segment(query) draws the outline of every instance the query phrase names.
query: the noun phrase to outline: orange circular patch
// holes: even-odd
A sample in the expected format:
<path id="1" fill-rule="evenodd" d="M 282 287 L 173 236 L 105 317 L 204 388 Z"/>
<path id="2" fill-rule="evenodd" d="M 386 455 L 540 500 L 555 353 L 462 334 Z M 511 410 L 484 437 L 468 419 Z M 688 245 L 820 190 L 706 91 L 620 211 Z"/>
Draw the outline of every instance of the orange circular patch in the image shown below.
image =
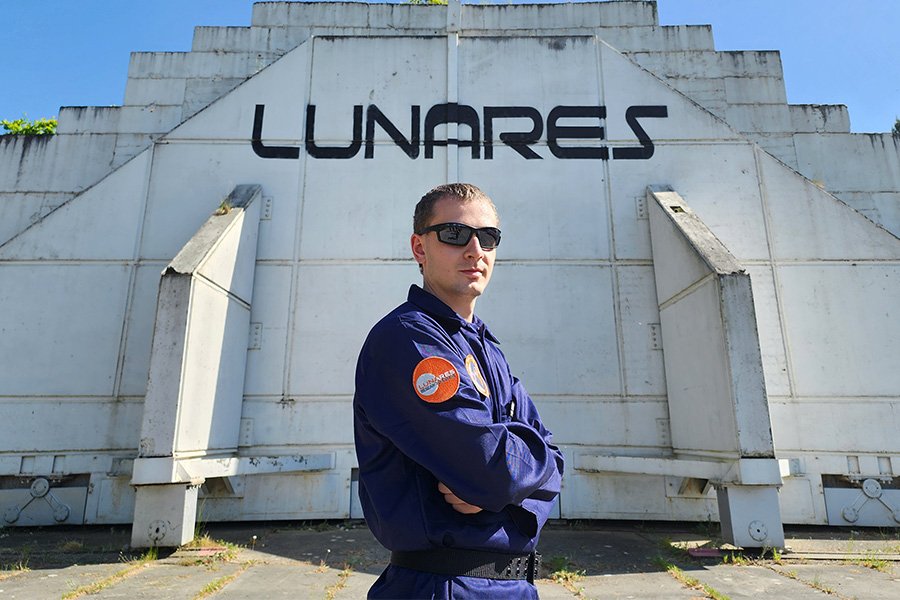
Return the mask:
<path id="1" fill-rule="evenodd" d="M 441 357 L 433 356 L 422 359 L 414 369 L 413 378 L 413 386 L 417 395 L 425 402 L 434 403 L 445 402 L 455 395 L 459 386 L 459 374 L 451 362 Z"/>

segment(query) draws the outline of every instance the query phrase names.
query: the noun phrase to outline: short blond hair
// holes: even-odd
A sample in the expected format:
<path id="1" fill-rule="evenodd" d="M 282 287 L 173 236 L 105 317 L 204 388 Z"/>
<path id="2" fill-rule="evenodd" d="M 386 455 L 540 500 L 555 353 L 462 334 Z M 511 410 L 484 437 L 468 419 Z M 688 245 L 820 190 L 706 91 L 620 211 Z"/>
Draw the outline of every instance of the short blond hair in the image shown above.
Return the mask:
<path id="1" fill-rule="evenodd" d="M 486 202 L 494 214 L 499 224 L 499 214 L 493 202 L 483 191 L 473 184 L 465 183 L 450 183 L 435 187 L 422 196 L 415 208 L 413 220 L 413 232 L 421 235 L 428 226 L 434 211 L 434 206 L 437 201 L 446 197 L 452 197 L 464 203 L 478 200 Z"/>

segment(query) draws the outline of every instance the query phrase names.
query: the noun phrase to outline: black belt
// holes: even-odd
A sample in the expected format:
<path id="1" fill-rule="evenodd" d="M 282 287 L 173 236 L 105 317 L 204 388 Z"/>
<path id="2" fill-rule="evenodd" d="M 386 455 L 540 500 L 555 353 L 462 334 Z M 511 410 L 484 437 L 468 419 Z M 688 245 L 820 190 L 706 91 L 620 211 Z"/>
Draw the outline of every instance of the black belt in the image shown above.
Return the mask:
<path id="1" fill-rule="evenodd" d="M 519 555 L 459 549 L 438 548 L 429 550 L 413 551 L 396 551 L 391 553 L 391 564 L 397 566 L 430 573 L 455 576 L 463 576 L 502 580 L 526 580 L 532 584 L 539 571 L 541 555 L 535 552 L 529 554 Z"/>

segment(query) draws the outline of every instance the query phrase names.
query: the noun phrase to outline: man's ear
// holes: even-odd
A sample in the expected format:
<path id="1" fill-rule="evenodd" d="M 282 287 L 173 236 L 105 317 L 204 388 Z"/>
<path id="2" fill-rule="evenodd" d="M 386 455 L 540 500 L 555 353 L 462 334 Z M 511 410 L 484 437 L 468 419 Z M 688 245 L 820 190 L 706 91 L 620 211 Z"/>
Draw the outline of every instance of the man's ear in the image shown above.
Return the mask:
<path id="1" fill-rule="evenodd" d="M 424 264 L 425 260 L 425 251 L 422 236 L 415 233 L 411 235 L 410 241 L 411 249 L 414 258 L 420 266 Z"/>

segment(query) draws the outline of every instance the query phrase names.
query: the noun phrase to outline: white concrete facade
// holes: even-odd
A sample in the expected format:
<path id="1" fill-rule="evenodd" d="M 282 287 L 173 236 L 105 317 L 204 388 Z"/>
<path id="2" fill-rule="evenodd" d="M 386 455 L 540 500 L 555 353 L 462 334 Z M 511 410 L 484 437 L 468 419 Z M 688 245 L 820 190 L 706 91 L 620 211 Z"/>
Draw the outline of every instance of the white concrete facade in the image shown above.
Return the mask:
<path id="1" fill-rule="evenodd" d="M 715 491 L 691 484 L 681 472 L 600 471 L 580 456 L 678 459 L 685 412 L 675 416 L 666 372 L 676 355 L 695 351 L 667 339 L 660 308 L 646 188 L 669 185 L 749 274 L 774 457 L 782 465 L 779 501 L 782 522 L 850 524 L 842 515 L 869 479 L 883 487 L 882 500 L 856 512 L 881 524 L 898 526 L 886 506 L 900 507 L 900 373 L 895 364 L 900 351 L 900 142 L 888 134 L 850 134 L 846 107 L 786 105 L 779 56 L 773 52 L 716 52 L 709 26 L 659 27 L 654 2 L 621 1 L 563 5 L 437 6 L 273 2 L 257 4 L 247 28 L 198 27 L 191 53 L 134 53 L 123 107 L 62 109 L 58 135 L 48 139 L 0 137 L 0 478 L 0 517 L 13 524 L 133 522 L 140 456 L 160 274 L 237 185 L 260 185 L 259 222 L 246 347 L 239 405 L 222 425 L 237 443 L 171 449 L 172 458 L 196 460 L 227 448 L 229 470 L 200 472 L 199 509 L 207 520 L 355 518 L 351 405 L 355 357 L 370 325 L 405 298 L 405 288 L 419 277 L 406 247 L 413 204 L 424 191 L 446 181 L 473 181 L 496 199 L 505 237 L 491 291 L 478 305 L 569 459 L 559 510 L 560 518 L 718 519 Z M 255 471 L 244 458 L 324 455 L 316 470 Z M 21 509 L 38 477 L 71 509 L 64 520 L 43 495 Z M 755 452 L 738 444 L 727 460 L 750 459 Z M 678 406 L 701 406 L 702 397 Z"/>

